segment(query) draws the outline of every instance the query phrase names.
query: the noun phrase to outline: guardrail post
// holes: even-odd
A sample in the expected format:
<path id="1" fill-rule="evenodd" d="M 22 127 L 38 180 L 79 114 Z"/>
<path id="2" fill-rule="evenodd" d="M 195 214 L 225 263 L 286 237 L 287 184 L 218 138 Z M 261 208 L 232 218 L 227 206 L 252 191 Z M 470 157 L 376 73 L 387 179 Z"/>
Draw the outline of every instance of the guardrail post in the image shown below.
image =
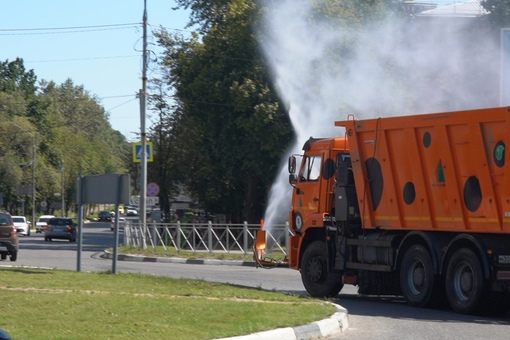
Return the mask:
<path id="1" fill-rule="evenodd" d="M 286 248 L 285 253 L 287 257 L 289 255 L 290 245 L 290 230 L 289 223 L 288 220 L 285 224 L 285 246 Z"/>
<path id="2" fill-rule="evenodd" d="M 244 221 L 243 234 L 243 249 L 244 255 L 247 255 L 248 249 L 248 231 L 249 233 L 248 226 L 248 222 L 246 221 Z"/>
<path id="3" fill-rule="evenodd" d="M 191 233 L 191 241 L 190 239 L 191 247 L 193 252 L 196 252 L 196 248 L 195 250 L 196 244 L 196 240 L 195 236 L 196 230 L 195 224 L 192 224 Z"/>
<path id="4" fill-rule="evenodd" d="M 151 225 L 152 229 L 152 236 L 154 250 L 158 249 L 157 248 L 158 240 L 156 232 L 156 223 L 155 223 Z"/>
<path id="5" fill-rule="evenodd" d="M 180 253 L 181 245 L 181 225 L 180 221 L 177 221 L 177 231 L 176 240 L 177 252 Z"/>
<path id="6" fill-rule="evenodd" d="M 212 247 L 213 239 L 212 235 L 213 231 L 212 225 L 212 221 L 208 221 L 208 243 L 209 253 L 211 253 L 213 252 Z"/>

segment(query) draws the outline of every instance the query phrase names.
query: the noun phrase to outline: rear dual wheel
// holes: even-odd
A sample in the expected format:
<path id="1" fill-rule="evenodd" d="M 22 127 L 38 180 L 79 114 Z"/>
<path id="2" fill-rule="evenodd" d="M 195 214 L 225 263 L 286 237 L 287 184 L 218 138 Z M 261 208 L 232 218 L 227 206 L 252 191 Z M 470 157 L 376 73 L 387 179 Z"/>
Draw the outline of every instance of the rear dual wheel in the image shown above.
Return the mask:
<path id="1" fill-rule="evenodd" d="M 461 248 L 454 253 L 451 258 L 448 265 L 446 277 L 446 292 L 450 305 L 454 311 L 464 314 L 471 314 L 480 311 L 481 304 L 484 300 L 483 297 L 489 295 L 483 274 L 483 269 L 480 261 L 476 254 L 469 248 Z"/>
<path id="2" fill-rule="evenodd" d="M 408 304 L 416 307 L 435 306 L 439 302 L 441 295 L 441 289 L 438 278 L 436 277 L 432 259 L 428 250 L 423 245 L 414 245 L 407 250 L 403 257 L 400 274 L 400 283 L 403 296 Z"/>

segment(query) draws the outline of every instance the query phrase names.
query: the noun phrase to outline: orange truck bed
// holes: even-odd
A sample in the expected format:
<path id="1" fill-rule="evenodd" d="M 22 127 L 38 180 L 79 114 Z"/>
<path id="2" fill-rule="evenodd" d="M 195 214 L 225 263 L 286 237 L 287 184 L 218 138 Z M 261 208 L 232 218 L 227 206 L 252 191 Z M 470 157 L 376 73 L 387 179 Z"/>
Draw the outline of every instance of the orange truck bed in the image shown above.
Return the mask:
<path id="1" fill-rule="evenodd" d="M 497 108 L 362 120 L 337 121 L 334 125 L 345 127 L 349 145 L 360 212 L 364 228 L 375 228 L 407 230 L 426 230 L 501 233 L 510 233 L 510 164 L 506 164 L 506 143 L 510 141 L 510 107 Z"/>

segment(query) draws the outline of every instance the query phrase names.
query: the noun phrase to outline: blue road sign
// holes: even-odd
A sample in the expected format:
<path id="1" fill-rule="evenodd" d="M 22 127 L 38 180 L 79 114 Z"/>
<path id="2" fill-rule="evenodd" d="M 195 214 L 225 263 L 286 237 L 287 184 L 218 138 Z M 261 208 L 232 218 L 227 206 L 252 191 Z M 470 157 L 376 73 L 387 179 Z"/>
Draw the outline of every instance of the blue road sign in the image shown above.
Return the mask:
<path id="1" fill-rule="evenodd" d="M 135 142 L 137 143 L 133 143 L 133 161 L 136 162 L 141 162 L 142 147 L 142 143 L 140 142 Z M 147 142 L 146 145 L 146 154 L 147 162 L 152 162 L 153 160 L 153 149 L 152 142 Z"/>

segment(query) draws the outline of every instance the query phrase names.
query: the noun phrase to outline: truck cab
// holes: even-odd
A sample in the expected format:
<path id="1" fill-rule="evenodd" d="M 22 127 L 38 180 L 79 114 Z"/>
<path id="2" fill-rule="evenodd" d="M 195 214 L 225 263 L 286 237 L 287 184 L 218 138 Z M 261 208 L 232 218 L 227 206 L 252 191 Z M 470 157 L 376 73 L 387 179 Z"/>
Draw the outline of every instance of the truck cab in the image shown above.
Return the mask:
<path id="1" fill-rule="evenodd" d="M 324 139 L 310 138 L 303 146 L 304 154 L 299 156 L 301 160 L 299 169 L 296 168 L 296 155 L 289 157 L 289 181 L 294 189 L 289 217 L 290 228 L 294 234 L 290 239 L 289 266 L 295 269 L 299 269 L 302 257 L 299 253 L 299 249 L 306 249 L 305 243 L 310 243 L 317 239 L 326 240 L 327 234 L 326 226 L 331 226 L 331 222 L 335 219 L 338 209 L 336 202 L 335 197 L 338 192 L 337 183 L 339 179 L 343 184 L 347 178 L 338 178 L 338 174 L 349 176 L 350 157 L 346 138 L 336 138 Z M 336 172 L 339 165 L 343 171 Z"/>

